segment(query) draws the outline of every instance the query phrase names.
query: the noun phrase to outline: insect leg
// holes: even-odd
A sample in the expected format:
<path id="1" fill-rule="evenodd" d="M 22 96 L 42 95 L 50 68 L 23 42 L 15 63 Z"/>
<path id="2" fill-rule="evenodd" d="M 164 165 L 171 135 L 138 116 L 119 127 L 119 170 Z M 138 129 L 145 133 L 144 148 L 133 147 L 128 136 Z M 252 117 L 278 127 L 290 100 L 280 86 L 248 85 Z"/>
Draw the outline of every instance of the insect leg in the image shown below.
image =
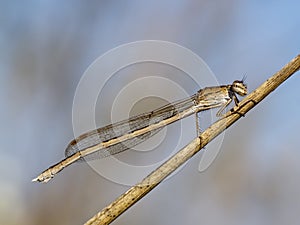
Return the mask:
<path id="1" fill-rule="evenodd" d="M 239 101 L 236 95 L 235 94 L 234 92 L 233 94 L 233 98 L 235 102 L 236 107 L 237 106 L 239 102 Z"/>
<path id="2" fill-rule="evenodd" d="M 232 99 L 231 97 L 227 102 L 222 105 L 220 109 L 217 113 L 216 116 L 221 117 L 223 115 L 222 112 L 222 111 L 231 103 Z"/>

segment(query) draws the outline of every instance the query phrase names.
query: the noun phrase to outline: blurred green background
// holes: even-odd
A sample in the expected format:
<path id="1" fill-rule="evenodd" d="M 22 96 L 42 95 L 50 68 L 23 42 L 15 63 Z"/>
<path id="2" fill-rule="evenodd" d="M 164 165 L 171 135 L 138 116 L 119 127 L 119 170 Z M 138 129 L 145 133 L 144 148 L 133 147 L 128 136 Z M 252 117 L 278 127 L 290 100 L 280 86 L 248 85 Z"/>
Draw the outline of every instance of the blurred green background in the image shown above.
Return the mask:
<path id="1" fill-rule="evenodd" d="M 148 39 L 171 41 L 190 49 L 204 59 L 222 84 L 227 84 L 246 75 L 250 92 L 299 53 L 300 41 L 300 26 L 299 1 L 223 1 L 219 0 L 209 1 L 149 1 L 118 1 L 0 1 L 0 88 L 1 114 L 0 201 L 0 224 L 82 224 L 111 201 L 129 188 L 112 182 L 98 175 L 86 164 L 73 165 L 48 184 L 31 183 L 31 179 L 47 167 L 63 158 L 64 148 L 73 137 L 72 126 L 72 103 L 77 84 L 86 68 L 99 56 L 119 45 L 134 41 Z M 116 220 L 113 224 L 274 224 L 299 224 L 300 196 L 299 192 L 300 158 L 299 146 L 300 106 L 299 88 L 300 82 L 299 73 L 288 80 L 260 104 L 226 132 L 221 152 L 205 173 L 198 173 L 198 165 L 201 154 L 197 155 L 175 176 L 160 185 L 152 192 Z"/>

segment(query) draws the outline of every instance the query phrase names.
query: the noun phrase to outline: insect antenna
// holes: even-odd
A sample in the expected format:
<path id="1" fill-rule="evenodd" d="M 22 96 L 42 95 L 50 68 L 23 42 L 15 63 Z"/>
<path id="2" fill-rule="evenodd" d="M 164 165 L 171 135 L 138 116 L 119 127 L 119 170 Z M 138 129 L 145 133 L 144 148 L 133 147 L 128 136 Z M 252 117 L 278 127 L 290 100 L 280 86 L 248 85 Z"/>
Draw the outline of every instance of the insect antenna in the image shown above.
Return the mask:
<path id="1" fill-rule="evenodd" d="M 244 76 L 243 76 L 241 81 L 244 83 L 245 83 L 247 76 L 245 73 Z"/>

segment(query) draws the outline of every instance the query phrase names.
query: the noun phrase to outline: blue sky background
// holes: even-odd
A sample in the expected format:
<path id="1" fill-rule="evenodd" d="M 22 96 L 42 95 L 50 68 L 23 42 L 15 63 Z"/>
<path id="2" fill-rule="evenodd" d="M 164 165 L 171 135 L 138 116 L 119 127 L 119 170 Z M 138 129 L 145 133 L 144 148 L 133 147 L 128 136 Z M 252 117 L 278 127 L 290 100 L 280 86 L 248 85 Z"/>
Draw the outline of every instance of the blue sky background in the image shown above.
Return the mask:
<path id="1" fill-rule="evenodd" d="M 61 159 L 67 143 L 73 138 L 72 125 L 72 103 L 77 84 L 87 67 L 99 56 L 111 49 L 128 42 L 153 39 L 174 42 L 190 49 L 205 61 L 223 85 L 247 75 L 247 83 L 251 92 L 300 52 L 300 26 L 299 1 L 179 1 L 126 1 L 69 1 L 9 1 L 0 3 L 0 76 L 1 126 L 0 191 L 1 195 L 0 212 L 0 224 L 81 224 L 129 188 L 112 182 L 99 176 L 86 164 L 73 165 L 46 185 L 30 182 L 39 172 Z M 175 176 L 160 185 L 150 194 L 116 220 L 114 224 L 280 224 L 299 224 L 300 197 L 299 192 L 300 159 L 299 146 L 300 106 L 299 87 L 299 71 L 226 132 L 221 152 L 210 168 L 204 173 L 199 173 L 197 169 L 200 156 L 196 156 Z M 114 80 L 113 85 L 123 85 L 123 80 Z"/>

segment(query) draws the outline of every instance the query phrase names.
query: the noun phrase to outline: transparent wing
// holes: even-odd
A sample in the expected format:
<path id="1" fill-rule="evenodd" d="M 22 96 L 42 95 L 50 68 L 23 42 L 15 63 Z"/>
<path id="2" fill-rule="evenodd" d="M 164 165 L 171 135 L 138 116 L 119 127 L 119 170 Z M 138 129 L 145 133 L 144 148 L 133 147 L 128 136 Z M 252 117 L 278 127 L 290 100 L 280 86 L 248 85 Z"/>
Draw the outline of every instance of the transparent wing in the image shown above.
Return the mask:
<path id="1" fill-rule="evenodd" d="M 65 156 L 68 157 L 79 151 L 80 151 L 98 144 L 121 136 L 128 133 L 147 127 L 152 124 L 154 124 L 173 116 L 195 105 L 196 95 L 191 96 L 191 97 L 172 103 L 166 105 L 153 111 L 141 114 L 119 122 L 94 130 L 88 132 L 81 135 L 77 138 L 70 142 L 65 151 Z M 146 133 L 127 140 L 100 150 L 89 155 L 84 157 L 84 159 L 88 160 L 97 158 L 101 158 L 116 154 L 131 148 L 141 143 L 154 135 L 159 132 L 163 128 L 158 128 L 160 129 L 153 130 Z"/>

